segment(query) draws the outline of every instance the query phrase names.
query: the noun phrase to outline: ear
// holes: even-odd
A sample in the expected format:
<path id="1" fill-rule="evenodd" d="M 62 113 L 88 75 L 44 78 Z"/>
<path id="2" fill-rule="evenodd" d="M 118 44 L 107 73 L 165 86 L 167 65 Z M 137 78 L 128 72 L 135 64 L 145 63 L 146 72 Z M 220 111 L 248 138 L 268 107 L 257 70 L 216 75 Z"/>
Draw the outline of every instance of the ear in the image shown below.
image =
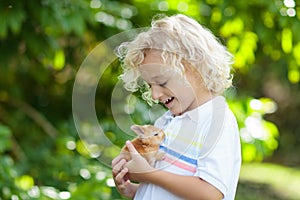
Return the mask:
<path id="1" fill-rule="evenodd" d="M 131 127 L 131 131 L 132 130 L 138 135 L 144 135 L 144 130 L 143 132 L 142 126 L 136 125 L 132 125 Z"/>

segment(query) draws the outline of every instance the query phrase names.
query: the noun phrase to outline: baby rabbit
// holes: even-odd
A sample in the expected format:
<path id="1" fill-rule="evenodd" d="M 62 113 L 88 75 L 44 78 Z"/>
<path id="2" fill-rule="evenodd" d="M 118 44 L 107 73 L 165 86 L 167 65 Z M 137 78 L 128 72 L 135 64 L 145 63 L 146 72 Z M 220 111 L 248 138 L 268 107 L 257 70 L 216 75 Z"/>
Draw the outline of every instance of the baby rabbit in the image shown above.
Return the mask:
<path id="1" fill-rule="evenodd" d="M 163 152 L 159 152 L 159 148 L 161 143 L 164 139 L 165 135 L 163 131 L 160 129 L 151 125 L 144 125 L 142 126 L 138 125 L 134 125 L 130 127 L 137 135 L 137 137 L 131 141 L 134 146 L 139 153 L 146 159 L 151 166 L 154 166 L 156 161 L 158 160 L 162 160 L 163 156 Z M 124 157 L 126 160 L 130 160 L 131 158 L 128 148 L 124 145 L 121 152 L 123 153 Z"/>

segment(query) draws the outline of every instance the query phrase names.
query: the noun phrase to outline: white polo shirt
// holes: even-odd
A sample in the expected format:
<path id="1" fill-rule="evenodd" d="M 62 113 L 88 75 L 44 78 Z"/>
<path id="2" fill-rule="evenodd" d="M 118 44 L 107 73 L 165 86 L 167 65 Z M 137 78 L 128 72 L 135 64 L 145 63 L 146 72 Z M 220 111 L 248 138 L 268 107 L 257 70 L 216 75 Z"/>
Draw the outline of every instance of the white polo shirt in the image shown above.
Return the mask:
<path id="1" fill-rule="evenodd" d="M 165 131 L 166 137 L 161 147 L 161 151 L 165 151 L 165 159 L 156 163 L 156 168 L 181 175 L 190 176 L 197 176 L 211 184 L 222 192 L 224 196 L 224 200 L 233 200 L 235 196 L 240 169 L 241 163 L 241 152 L 238 128 L 235 116 L 228 107 L 224 97 L 218 96 L 195 109 L 185 113 L 180 116 L 173 117 L 169 110 L 155 122 L 155 126 L 161 128 Z M 183 199 L 156 185 L 141 183 L 134 198 L 136 200 L 163 200 L 167 199 L 174 200 Z"/>

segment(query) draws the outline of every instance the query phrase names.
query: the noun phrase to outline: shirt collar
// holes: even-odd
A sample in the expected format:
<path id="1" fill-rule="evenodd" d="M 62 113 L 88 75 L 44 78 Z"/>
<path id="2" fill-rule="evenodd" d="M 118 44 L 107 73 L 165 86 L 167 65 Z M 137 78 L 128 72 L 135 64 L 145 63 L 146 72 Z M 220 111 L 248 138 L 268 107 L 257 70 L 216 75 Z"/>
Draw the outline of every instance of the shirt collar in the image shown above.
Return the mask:
<path id="1" fill-rule="evenodd" d="M 165 120 L 171 120 L 175 118 L 177 118 L 178 119 L 187 117 L 193 121 L 197 123 L 200 119 L 204 119 L 208 118 L 207 113 L 213 113 L 214 110 L 225 106 L 226 104 L 225 98 L 222 96 L 217 96 L 203 104 L 194 109 L 183 114 L 179 116 L 175 116 L 169 111 L 168 110 L 164 116 Z"/>

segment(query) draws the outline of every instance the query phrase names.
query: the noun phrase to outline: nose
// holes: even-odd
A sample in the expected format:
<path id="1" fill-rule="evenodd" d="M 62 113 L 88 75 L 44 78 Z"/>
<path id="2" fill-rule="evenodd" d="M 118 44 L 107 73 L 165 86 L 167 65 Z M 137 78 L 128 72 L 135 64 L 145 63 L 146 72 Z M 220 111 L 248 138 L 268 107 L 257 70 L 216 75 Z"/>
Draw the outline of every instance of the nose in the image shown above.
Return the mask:
<path id="1" fill-rule="evenodd" d="M 161 96 L 163 95 L 162 88 L 160 86 L 156 85 L 152 85 L 151 87 L 151 91 L 152 99 L 155 100 L 160 100 Z"/>

